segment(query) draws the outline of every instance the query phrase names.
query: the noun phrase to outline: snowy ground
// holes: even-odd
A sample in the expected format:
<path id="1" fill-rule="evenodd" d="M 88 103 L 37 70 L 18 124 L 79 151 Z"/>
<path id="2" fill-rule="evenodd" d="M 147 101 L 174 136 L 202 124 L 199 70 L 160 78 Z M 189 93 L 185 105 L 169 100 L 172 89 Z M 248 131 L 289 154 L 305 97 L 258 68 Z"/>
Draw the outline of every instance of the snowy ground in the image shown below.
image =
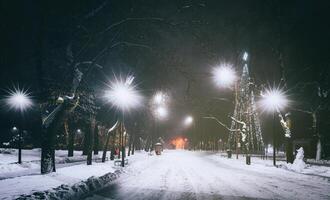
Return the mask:
<path id="1" fill-rule="evenodd" d="M 22 164 L 17 164 L 17 149 L 0 149 L 0 181 L 7 178 L 11 178 L 19 176 L 30 175 L 35 175 L 40 174 L 40 167 L 41 149 L 22 150 Z M 67 157 L 67 150 L 56 150 L 55 157 L 58 169 L 60 168 L 78 164 L 85 163 L 86 159 L 86 156 L 82 156 L 82 151 L 74 151 L 74 157 Z M 101 153 L 93 158 L 97 159 L 101 156 Z"/>
<path id="2" fill-rule="evenodd" d="M 0 199 L 2 200 L 13 199 L 22 194 L 30 194 L 36 191 L 42 191 L 57 187 L 63 184 L 73 184 L 83 180 L 85 180 L 92 176 L 98 177 L 110 172 L 114 172 L 115 170 L 113 162 L 99 163 L 94 162 L 91 166 L 86 166 L 86 156 L 81 156 L 81 152 L 75 152 L 75 156 L 69 159 L 66 157 L 67 151 L 56 151 L 56 156 L 57 168 L 57 172 L 46 175 L 40 175 L 40 149 L 34 149 L 32 150 L 23 150 L 22 157 L 23 163 L 20 165 L 13 162 L 17 162 L 17 153 L 15 150 L 10 154 L 0 154 Z M 98 158 L 100 156 L 94 156 L 94 158 Z"/>
<path id="3" fill-rule="evenodd" d="M 125 174 L 120 178 L 108 187 L 98 192 L 87 199 L 135 199 L 210 199 L 314 199 L 330 199 L 330 180 L 328 176 L 329 168 L 309 168 L 310 173 L 303 174 L 287 170 L 288 169 L 272 167 L 270 160 L 266 161 L 254 157 L 250 166 L 245 165 L 243 158 L 237 159 L 228 159 L 216 154 L 201 152 L 177 151 L 166 150 L 161 156 L 150 156 L 142 154 L 125 168 Z"/>

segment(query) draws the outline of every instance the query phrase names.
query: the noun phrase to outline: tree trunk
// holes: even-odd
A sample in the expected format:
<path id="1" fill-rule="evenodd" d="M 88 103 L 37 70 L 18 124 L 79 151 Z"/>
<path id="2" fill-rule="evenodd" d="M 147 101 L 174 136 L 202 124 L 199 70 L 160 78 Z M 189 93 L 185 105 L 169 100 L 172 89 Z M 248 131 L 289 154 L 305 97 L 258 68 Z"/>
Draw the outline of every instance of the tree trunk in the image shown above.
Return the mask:
<path id="1" fill-rule="evenodd" d="M 131 152 L 132 138 L 131 134 L 129 137 L 128 151 L 128 156 L 130 156 Z"/>
<path id="2" fill-rule="evenodd" d="M 39 29 L 36 52 L 38 56 L 36 60 L 36 68 L 38 80 L 38 91 L 39 97 L 38 95 L 39 100 L 44 101 L 47 99 L 47 92 L 45 87 L 44 78 L 44 61 L 47 48 L 45 48 L 47 42 L 47 38 L 45 36 L 45 30 L 47 29 L 41 27 L 45 27 L 46 15 L 43 11 L 37 22 Z M 52 158 L 53 147 L 55 139 L 54 135 L 49 131 L 48 127 L 45 127 L 42 120 L 42 110 L 40 110 L 40 120 L 39 122 L 40 126 L 41 148 L 41 174 L 44 174 L 52 172 L 54 167 L 52 163 L 53 156 Z M 45 8 L 45 4 L 40 5 Z M 44 10 L 46 9 L 41 9 Z"/>
<path id="3" fill-rule="evenodd" d="M 147 153 L 149 150 L 149 137 L 147 137 L 146 140 L 145 144 L 145 148 L 144 148 Z"/>
<path id="4" fill-rule="evenodd" d="M 97 124 L 95 127 L 94 136 L 94 155 L 98 155 L 99 147 L 99 132 Z"/>
<path id="5" fill-rule="evenodd" d="M 133 138 L 132 141 L 133 139 L 132 146 L 132 150 L 131 155 L 134 155 L 135 149 L 136 144 L 135 146 L 136 138 L 134 135 Z"/>
<path id="6" fill-rule="evenodd" d="M 115 156 L 115 146 L 113 145 L 111 145 L 110 152 L 110 160 L 114 160 Z"/>
<path id="7" fill-rule="evenodd" d="M 47 131 L 47 129 L 43 127 L 42 130 L 42 135 L 41 154 L 41 174 L 45 174 L 49 173 L 54 172 L 56 171 L 55 166 L 55 144 L 56 138 L 55 134 L 48 129 Z"/>
<path id="8" fill-rule="evenodd" d="M 73 131 L 72 130 L 69 134 L 68 153 L 68 157 L 73 157 L 74 155 L 74 144 L 75 132 Z"/>
<path id="9" fill-rule="evenodd" d="M 68 152 L 68 157 L 73 157 L 74 153 L 74 143 L 75 135 L 75 131 L 74 131 L 69 128 L 68 121 L 66 121 L 68 129 L 68 146 L 67 144 Z"/>
<path id="10" fill-rule="evenodd" d="M 294 159 L 293 151 L 293 147 L 292 138 L 286 138 L 287 142 L 286 149 L 287 163 L 293 163 Z"/>
<path id="11" fill-rule="evenodd" d="M 112 137 L 111 144 L 110 156 L 110 160 L 114 160 L 115 158 L 115 149 L 116 151 L 115 145 L 116 147 L 115 141 L 117 136 L 117 132 L 118 134 L 119 132 L 120 127 L 116 129 Z M 120 155 L 120 150 L 119 153 Z M 119 154 L 118 157 L 119 159 Z M 120 144 L 120 141 L 119 142 Z"/>
<path id="12" fill-rule="evenodd" d="M 314 137 L 315 136 L 317 137 L 316 152 L 316 158 L 314 159 L 319 160 L 321 159 L 322 150 L 321 145 L 320 135 L 318 129 L 318 125 L 317 127 L 318 123 L 317 114 L 318 113 L 314 112 L 312 114 L 312 125 Z"/>
<path id="13" fill-rule="evenodd" d="M 87 155 L 88 153 L 88 148 L 89 144 L 88 146 L 90 131 L 89 133 L 89 128 L 85 128 L 84 131 L 83 146 L 83 150 L 82 155 Z"/>
<path id="14" fill-rule="evenodd" d="M 106 141 L 104 145 L 102 157 L 102 162 L 105 162 L 106 158 L 107 148 L 108 150 L 108 145 L 111 133 L 109 131 L 106 137 Z"/>
<path id="15" fill-rule="evenodd" d="M 320 160 L 321 159 L 321 155 L 322 149 L 321 142 L 320 138 L 318 138 L 317 147 L 316 156 L 316 160 Z"/>
<path id="16" fill-rule="evenodd" d="M 113 135 L 111 140 L 110 155 L 110 160 L 114 160 L 115 156 L 115 140 L 117 135 L 118 129 L 116 130 L 115 131 Z"/>
<path id="17" fill-rule="evenodd" d="M 89 132 L 88 137 L 88 146 L 87 150 L 88 148 L 87 159 L 87 165 L 92 165 L 92 155 L 94 143 L 94 136 L 95 124 L 96 124 L 95 120 L 95 116 L 91 116 L 90 119 L 91 119 L 90 126 L 88 132 Z"/>
<path id="18" fill-rule="evenodd" d="M 121 159 L 121 166 L 124 167 L 125 165 L 125 155 L 126 157 L 125 149 L 126 135 L 127 135 L 126 133 L 124 137 L 124 124 L 122 121 L 120 127 L 120 133 L 122 138 L 120 139 L 122 139 L 121 144 L 122 155 L 120 156 L 122 156 Z"/>
<path id="19" fill-rule="evenodd" d="M 52 112 L 55 112 L 52 120 L 48 122 L 43 124 L 42 133 L 42 142 L 41 163 L 41 173 L 44 174 L 49 173 L 55 171 L 55 150 L 56 134 L 59 129 L 63 126 L 63 121 L 67 113 L 66 110 L 66 105 L 61 104 L 55 109 L 58 109 Z"/>
<path id="20" fill-rule="evenodd" d="M 69 134 L 69 130 L 68 119 L 67 117 L 64 121 L 63 127 L 64 127 L 65 140 L 65 144 L 64 145 L 68 146 Z"/>

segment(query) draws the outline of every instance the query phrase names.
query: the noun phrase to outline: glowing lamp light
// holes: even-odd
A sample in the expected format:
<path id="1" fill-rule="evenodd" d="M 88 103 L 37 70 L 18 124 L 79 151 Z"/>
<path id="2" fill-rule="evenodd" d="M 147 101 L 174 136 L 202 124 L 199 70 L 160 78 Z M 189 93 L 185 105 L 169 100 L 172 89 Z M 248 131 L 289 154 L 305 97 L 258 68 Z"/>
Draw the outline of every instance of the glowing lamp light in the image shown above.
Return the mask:
<path id="1" fill-rule="evenodd" d="M 217 86 L 222 87 L 229 87 L 234 83 L 236 79 L 236 75 L 234 70 L 233 69 L 231 65 L 227 64 L 222 64 L 222 65 L 213 69 L 213 79 Z"/>
<path id="2" fill-rule="evenodd" d="M 262 98 L 260 102 L 260 106 L 261 106 L 263 110 L 267 111 L 272 112 L 278 111 L 282 109 L 288 105 L 288 100 L 284 92 L 285 91 L 283 91 L 279 89 L 268 89 L 262 94 Z"/>
<path id="3" fill-rule="evenodd" d="M 164 119 L 168 116 L 168 112 L 166 108 L 162 106 L 161 106 L 157 108 L 156 107 L 155 113 L 156 117 L 160 119 Z"/>
<path id="4" fill-rule="evenodd" d="M 110 82 L 109 86 L 108 84 L 109 90 L 106 91 L 104 96 L 107 100 L 109 102 L 115 107 L 123 111 L 127 111 L 131 109 L 139 107 L 142 103 L 142 97 L 135 87 L 137 86 L 133 84 L 134 77 L 130 76 L 128 76 L 125 81 L 121 79 L 116 79 L 114 82 Z"/>
<path id="5" fill-rule="evenodd" d="M 161 105 L 160 104 L 164 103 L 165 99 L 165 95 L 161 92 L 157 92 L 154 96 L 153 99 L 153 103 L 157 105 Z"/>
<path id="6" fill-rule="evenodd" d="M 23 112 L 32 107 L 33 105 L 32 98 L 31 100 L 30 94 L 27 90 L 21 89 L 18 87 L 16 88 L 13 89 L 15 90 L 9 90 L 8 92 L 8 96 L 5 97 L 5 102 L 9 109 L 10 110 L 16 110 L 22 112 Z"/>
<path id="7" fill-rule="evenodd" d="M 184 121 L 184 125 L 188 126 L 192 124 L 193 122 L 193 117 L 191 116 L 187 116 Z"/>

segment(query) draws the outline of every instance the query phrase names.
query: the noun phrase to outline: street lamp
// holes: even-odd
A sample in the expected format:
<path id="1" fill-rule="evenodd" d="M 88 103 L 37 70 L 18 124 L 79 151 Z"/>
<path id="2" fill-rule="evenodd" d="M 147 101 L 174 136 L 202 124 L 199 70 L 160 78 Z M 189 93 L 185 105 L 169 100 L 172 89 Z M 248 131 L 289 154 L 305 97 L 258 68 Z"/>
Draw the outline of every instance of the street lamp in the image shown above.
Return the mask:
<path id="1" fill-rule="evenodd" d="M 273 89 L 268 89 L 264 92 L 261 94 L 262 98 L 260 102 L 260 106 L 262 107 L 263 111 L 274 112 L 280 111 L 281 110 L 286 107 L 288 103 L 288 99 L 286 97 L 285 92 L 281 90 L 278 88 L 271 88 Z"/>
<path id="2" fill-rule="evenodd" d="M 27 90 L 22 89 L 22 90 L 18 87 L 16 88 L 13 89 L 15 90 L 10 90 L 9 89 L 8 94 L 5 98 L 5 102 L 9 109 L 10 110 L 14 110 L 22 112 L 22 113 L 33 106 L 33 103 L 31 99 L 30 94 Z"/>
<path id="3" fill-rule="evenodd" d="M 31 99 L 30 94 L 28 91 L 28 90 L 21 89 L 18 87 L 14 87 L 14 89 L 13 90 L 9 90 L 7 95 L 4 100 L 5 100 L 5 104 L 7 105 L 9 110 L 14 110 L 23 113 L 28 109 L 32 107 L 33 105 L 33 103 Z M 13 127 L 13 131 L 16 132 L 18 132 L 18 162 L 20 165 L 22 161 L 21 157 L 22 147 L 22 137 L 21 132 L 17 127 Z"/>
<path id="4" fill-rule="evenodd" d="M 127 76 L 126 79 L 119 78 L 119 80 L 116 76 L 114 81 L 110 81 L 110 84 L 106 85 L 108 86 L 108 90 L 106 90 L 104 97 L 114 107 L 121 111 L 122 115 L 122 122 L 120 127 L 121 129 L 121 133 L 122 139 L 121 143 L 122 147 L 122 157 L 121 166 L 124 167 L 125 163 L 125 158 L 124 133 L 124 129 L 123 125 L 124 121 L 124 113 L 131 110 L 131 109 L 135 109 L 141 106 L 142 104 L 143 97 L 142 96 L 137 89 L 137 86 L 133 84 L 134 78 L 134 76 Z"/>
<path id="5" fill-rule="evenodd" d="M 218 87 L 225 87 L 223 88 L 231 87 L 237 79 L 236 74 L 231 64 L 225 63 L 224 63 L 219 66 L 214 68 L 213 69 L 212 73 L 213 75 L 213 80 Z"/>
<path id="6" fill-rule="evenodd" d="M 112 106 L 118 109 L 123 113 L 128 111 L 139 107 L 142 105 L 142 101 L 143 99 L 136 87 L 138 86 L 134 85 L 133 84 L 134 76 L 127 76 L 125 80 L 121 78 L 119 79 L 115 78 L 115 81 L 111 81 L 107 86 L 108 86 L 108 91 L 107 89 L 104 96 L 107 101 L 112 104 Z"/>
<path id="7" fill-rule="evenodd" d="M 184 125 L 186 126 L 190 126 L 193 122 L 194 121 L 193 117 L 189 115 L 190 116 L 186 116 L 186 118 L 184 120 Z"/>
<path id="8" fill-rule="evenodd" d="M 278 88 L 273 88 L 271 89 L 267 89 L 265 92 L 261 94 L 262 98 L 260 101 L 260 105 L 263 110 L 269 112 L 273 113 L 273 165 L 276 166 L 276 149 L 275 144 L 276 146 L 275 137 L 276 137 L 275 132 L 275 118 L 276 112 L 281 112 L 279 111 L 288 105 L 288 100 L 286 97 L 285 92 L 281 90 Z"/>
<path id="9" fill-rule="evenodd" d="M 161 105 L 166 104 L 167 96 L 166 94 L 161 91 L 159 91 L 155 93 L 153 97 L 153 102 L 152 100 L 153 105 Z"/>
<path id="10" fill-rule="evenodd" d="M 229 88 L 233 86 L 234 84 L 235 100 L 235 105 L 237 105 L 238 101 L 238 85 L 237 87 L 238 78 L 237 78 L 235 70 L 234 70 L 232 65 L 227 63 L 224 63 L 219 66 L 214 68 L 213 69 L 213 80 L 218 87 L 227 88 Z M 238 149 L 239 144 L 238 137 L 238 131 L 236 134 L 236 157 L 238 160 Z M 248 56 L 248 54 L 245 52 L 243 56 L 244 63 L 245 61 L 246 63 Z M 229 142 L 229 147 L 231 150 L 231 146 Z"/>
<path id="11" fill-rule="evenodd" d="M 153 134 L 156 134 L 157 130 L 157 124 L 156 120 L 165 120 L 168 116 L 168 111 L 167 107 L 168 101 L 168 95 L 165 93 L 161 91 L 157 91 L 153 96 L 150 102 L 151 110 L 152 115 L 154 120 L 154 125 L 155 133 Z M 153 142 L 153 137 L 156 137 L 157 139 L 157 135 L 153 135 L 151 140 L 151 144 L 153 145 L 154 141 Z"/>
<path id="12" fill-rule="evenodd" d="M 193 116 L 189 115 L 187 116 L 186 116 L 183 122 L 184 126 L 188 127 L 189 126 L 194 125 L 194 131 L 195 129 L 195 125 Z M 193 145 L 194 147 L 193 147 L 194 149 L 195 150 L 195 146 L 194 145 L 196 144 L 193 144 L 194 136 L 192 133 L 191 142 L 192 140 L 191 145 Z M 185 143 L 183 144 L 186 144 L 187 140 L 187 138 L 185 138 Z"/>
<path id="13" fill-rule="evenodd" d="M 163 106 L 158 106 L 160 107 L 157 107 L 154 114 L 156 118 L 162 120 L 167 118 L 168 114 L 168 110 Z"/>

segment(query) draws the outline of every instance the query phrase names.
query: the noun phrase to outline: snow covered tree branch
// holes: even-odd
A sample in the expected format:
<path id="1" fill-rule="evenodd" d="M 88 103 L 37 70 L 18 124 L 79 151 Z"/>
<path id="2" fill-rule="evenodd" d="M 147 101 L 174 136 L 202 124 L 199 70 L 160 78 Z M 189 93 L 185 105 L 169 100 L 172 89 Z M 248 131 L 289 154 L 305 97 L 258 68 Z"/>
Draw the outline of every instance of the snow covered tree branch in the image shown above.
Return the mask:
<path id="1" fill-rule="evenodd" d="M 233 132 L 241 132 L 241 130 L 239 129 L 230 129 L 227 125 L 223 123 L 215 117 L 211 116 L 207 117 L 202 117 L 206 119 L 210 119 L 214 120 L 219 124 L 228 130 L 228 131 Z"/>

